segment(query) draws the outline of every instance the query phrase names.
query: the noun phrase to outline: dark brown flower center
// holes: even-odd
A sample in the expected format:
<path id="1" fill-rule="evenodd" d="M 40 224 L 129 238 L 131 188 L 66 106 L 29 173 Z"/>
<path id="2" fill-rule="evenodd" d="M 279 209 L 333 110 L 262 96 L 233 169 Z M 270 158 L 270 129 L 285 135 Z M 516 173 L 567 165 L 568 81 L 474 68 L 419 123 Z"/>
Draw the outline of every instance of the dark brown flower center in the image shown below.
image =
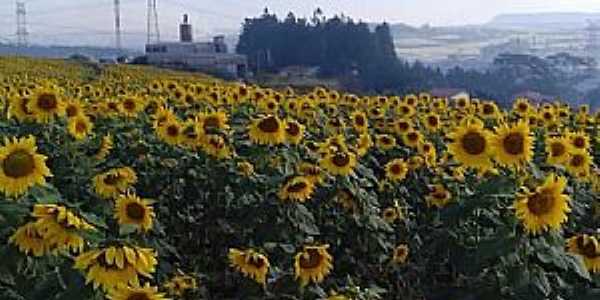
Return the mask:
<path id="1" fill-rule="evenodd" d="M 347 166 L 350 162 L 350 156 L 345 153 L 341 152 L 339 152 L 335 154 L 332 159 L 333 164 L 339 167 L 343 167 Z"/>
<path id="2" fill-rule="evenodd" d="M 175 137 L 179 135 L 180 129 L 178 126 L 174 125 L 169 125 L 167 128 L 166 132 L 168 136 Z"/>
<path id="3" fill-rule="evenodd" d="M 545 190 L 541 190 L 543 191 L 533 194 L 535 195 L 530 196 L 527 202 L 527 205 L 530 212 L 537 216 L 543 215 L 548 213 L 552 210 L 554 202 L 554 197 Z"/>
<path id="4" fill-rule="evenodd" d="M 437 117 L 433 116 L 429 116 L 428 119 L 428 123 L 431 127 L 435 127 L 438 126 L 439 122 Z"/>
<path id="5" fill-rule="evenodd" d="M 519 103 L 518 106 L 518 110 L 522 112 L 524 112 L 528 110 L 529 106 L 525 103 Z"/>
<path id="6" fill-rule="evenodd" d="M 274 133 L 278 132 L 280 128 L 280 124 L 278 119 L 276 117 L 272 116 L 268 116 L 260 121 L 258 124 L 258 128 L 263 132 L 268 133 Z"/>
<path id="7" fill-rule="evenodd" d="M 488 104 L 487 103 L 483 105 L 483 112 L 486 116 L 487 115 L 494 113 L 495 110 L 493 106 L 494 105 Z"/>
<path id="8" fill-rule="evenodd" d="M 419 140 L 419 134 L 416 132 L 411 132 L 407 134 L 407 137 L 409 141 L 414 142 Z"/>
<path id="9" fill-rule="evenodd" d="M 248 260 L 248 264 L 249 264 L 253 266 L 258 269 L 259 269 L 263 268 L 266 264 L 266 262 L 264 258 L 258 255 L 254 254 L 255 255 L 251 255 Z"/>
<path id="10" fill-rule="evenodd" d="M 133 292 L 125 299 L 128 300 L 151 300 L 149 296 L 144 292 Z"/>
<path id="11" fill-rule="evenodd" d="M 104 177 L 103 182 L 108 185 L 115 185 L 119 183 L 122 178 L 120 174 L 109 174 Z"/>
<path id="12" fill-rule="evenodd" d="M 287 134 L 294 137 L 299 135 L 300 133 L 300 128 L 297 123 L 293 122 L 291 122 L 287 124 L 287 126 L 286 130 Z"/>
<path id="13" fill-rule="evenodd" d="M 397 175 L 402 173 L 403 169 L 401 165 L 396 163 L 391 166 L 390 170 L 393 174 Z"/>
<path id="14" fill-rule="evenodd" d="M 126 99 L 123 104 L 123 106 L 127 111 L 131 111 L 135 110 L 136 105 L 134 100 L 130 99 Z"/>
<path id="15" fill-rule="evenodd" d="M 600 252 L 598 248 L 594 242 L 588 241 L 586 245 L 584 236 L 579 236 L 577 239 L 577 244 L 578 248 L 581 252 L 581 254 L 587 258 L 592 258 L 590 259 L 596 258 L 600 256 Z"/>
<path id="16" fill-rule="evenodd" d="M 357 115 L 355 118 L 355 123 L 358 127 L 362 127 L 366 124 L 364 116 L 360 115 Z"/>
<path id="17" fill-rule="evenodd" d="M 144 206 L 136 202 L 133 202 L 126 205 L 126 213 L 128 217 L 134 220 L 138 221 L 143 220 L 146 211 Z"/>
<path id="18" fill-rule="evenodd" d="M 486 140 L 479 132 L 475 132 L 471 131 L 464 135 L 461 140 L 462 147 L 464 151 L 471 155 L 479 155 L 485 152 L 486 146 Z"/>
<path id="19" fill-rule="evenodd" d="M 76 132 L 81 133 L 86 132 L 88 127 L 86 123 L 82 121 L 78 121 L 75 125 L 75 130 Z"/>
<path id="20" fill-rule="evenodd" d="M 515 132 L 507 135 L 503 140 L 503 147 L 506 152 L 511 155 L 516 155 L 523 154 L 525 149 L 524 148 L 524 144 L 525 140 L 522 134 L 520 133 Z"/>
<path id="21" fill-rule="evenodd" d="M 321 264 L 324 259 L 324 258 L 318 250 L 319 249 L 315 249 L 309 248 L 311 249 L 308 249 L 301 255 L 299 260 L 299 264 L 302 269 L 311 269 L 318 268 Z"/>
<path id="22" fill-rule="evenodd" d="M 581 137 L 577 136 L 579 137 L 575 137 L 575 139 L 573 141 L 574 146 L 581 149 L 585 148 L 586 142 L 585 143 L 585 138 Z"/>
<path id="23" fill-rule="evenodd" d="M 410 127 L 411 126 L 407 123 L 409 122 L 399 122 L 397 126 L 398 126 L 398 128 L 402 131 L 407 131 Z"/>
<path id="24" fill-rule="evenodd" d="M 78 107 L 74 105 L 69 105 L 66 109 L 66 110 L 67 117 L 73 117 L 77 115 L 79 111 Z"/>
<path id="25" fill-rule="evenodd" d="M 55 95 L 51 93 L 42 93 L 38 98 L 37 102 L 38 106 L 44 110 L 48 111 L 56 109 L 58 105 L 58 101 L 56 95 Z"/>
<path id="26" fill-rule="evenodd" d="M 550 145 L 551 155 L 553 157 L 559 157 L 563 155 L 566 151 L 566 147 L 560 142 L 555 142 Z"/>
<path id="27" fill-rule="evenodd" d="M 17 150 L 7 156 L 4 160 L 2 165 L 4 173 L 9 177 L 16 178 L 24 177 L 29 175 L 33 173 L 35 169 L 35 162 L 34 158 L 31 154 L 24 150 Z"/>
<path id="28" fill-rule="evenodd" d="M 305 190 L 308 186 L 306 182 L 302 181 L 295 183 L 288 186 L 287 191 L 291 193 L 297 193 Z"/>
<path id="29" fill-rule="evenodd" d="M 570 161 L 571 166 L 575 167 L 579 167 L 584 165 L 585 161 L 585 159 L 583 155 L 579 154 L 576 154 L 572 156 Z"/>
<path id="30" fill-rule="evenodd" d="M 209 116 L 204 119 L 203 126 L 204 130 L 206 130 L 210 128 L 216 128 L 220 127 L 220 122 L 218 117 L 214 116 Z"/>

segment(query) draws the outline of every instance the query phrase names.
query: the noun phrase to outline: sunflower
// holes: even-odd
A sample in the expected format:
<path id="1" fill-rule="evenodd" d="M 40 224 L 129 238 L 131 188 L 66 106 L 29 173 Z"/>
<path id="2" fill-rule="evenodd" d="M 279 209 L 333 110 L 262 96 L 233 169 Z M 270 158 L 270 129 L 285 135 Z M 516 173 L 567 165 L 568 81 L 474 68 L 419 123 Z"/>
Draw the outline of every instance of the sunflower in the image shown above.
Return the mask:
<path id="1" fill-rule="evenodd" d="M 546 109 L 542 109 L 538 112 L 539 116 L 539 117 L 542 121 L 544 126 L 547 127 L 551 127 L 557 124 L 557 116 L 553 108 L 548 108 Z"/>
<path id="2" fill-rule="evenodd" d="M 582 256 L 584 264 L 587 270 L 593 273 L 600 272 L 600 246 L 597 239 L 595 237 L 585 234 L 581 234 L 572 237 L 567 240 L 567 246 L 568 252 L 578 255 Z"/>
<path id="3" fill-rule="evenodd" d="M 192 276 L 184 274 L 181 270 L 178 270 L 177 274 L 164 284 L 163 283 L 163 287 L 168 291 L 168 294 L 180 297 L 183 297 L 188 290 L 195 290 L 198 286 L 196 278 Z"/>
<path id="4" fill-rule="evenodd" d="M 393 206 L 395 207 L 389 207 L 384 210 L 382 214 L 382 218 L 388 223 L 393 223 L 397 220 L 402 216 L 402 212 L 397 207 Z"/>
<path id="5" fill-rule="evenodd" d="M 298 145 L 302 140 L 304 136 L 304 132 L 305 130 L 304 125 L 303 125 L 298 122 L 294 120 L 288 119 L 285 123 L 285 134 L 286 142 L 293 145 Z"/>
<path id="6" fill-rule="evenodd" d="M 586 177 L 589 175 L 590 167 L 592 163 L 592 158 L 588 152 L 584 150 L 572 150 L 566 163 L 566 168 L 568 172 L 572 175 L 576 177 Z"/>
<path id="7" fill-rule="evenodd" d="M 268 115 L 258 119 L 252 120 L 251 124 L 248 127 L 248 134 L 252 142 L 263 145 L 275 145 L 283 143 L 285 140 L 285 124 L 276 116 L 272 115 Z"/>
<path id="8" fill-rule="evenodd" d="M 430 187 L 430 193 L 426 198 L 426 202 L 428 207 L 434 206 L 438 208 L 442 208 L 446 206 L 450 201 L 452 196 L 450 192 L 441 184 L 437 184 Z"/>
<path id="9" fill-rule="evenodd" d="M 484 101 L 478 108 L 478 113 L 482 118 L 487 119 L 496 119 L 500 113 L 500 112 L 497 106 L 494 102 L 488 101 Z"/>
<path id="10" fill-rule="evenodd" d="M 401 181 L 405 179 L 408 171 L 408 166 L 406 162 L 402 159 L 394 159 L 386 164 L 385 168 L 387 180 L 388 179 L 392 181 L 397 182 Z"/>
<path id="11" fill-rule="evenodd" d="M 268 273 L 270 265 L 268 258 L 264 255 L 252 249 L 245 250 L 241 250 L 230 247 L 228 255 L 230 265 L 245 276 L 252 279 L 263 286 L 266 286 L 266 277 Z"/>
<path id="12" fill-rule="evenodd" d="M 437 154 L 435 146 L 431 142 L 425 141 L 424 142 L 420 142 L 417 148 L 419 155 L 421 155 L 425 160 L 428 166 L 433 166 L 436 164 Z"/>
<path id="13" fill-rule="evenodd" d="M 434 132 L 440 129 L 441 125 L 440 116 L 435 113 L 429 113 L 423 117 L 422 122 L 427 130 L 431 132 Z"/>
<path id="14" fill-rule="evenodd" d="M 453 140 L 448 146 L 448 152 L 459 162 L 465 166 L 474 168 L 481 171 L 485 171 L 492 168 L 492 164 L 490 157 L 492 140 L 489 132 L 483 128 L 483 123 L 479 121 L 467 121 L 453 131 L 448 137 Z"/>
<path id="15" fill-rule="evenodd" d="M 513 111 L 520 116 L 523 117 L 527 115 L 531 112 L 532 109 L 528 99 L 526 98 L 517 98 L 513 104 Z"/>
<path id="16" fill-rule="evenodd" d="M 566 135 L 573 149 L 580 150 L 586 150 L 589 148 L 590 144 L 590 139 L 588 135 L 584 132 L 582 131 L 578 131 L 580 132 L 572 132 Z"/>
<path id="17" fill-rule="evenodd" d="M 37 184 L 41 185 L 45 184 L 45 177 L 52 176 L 50 171 L 46 165 L 46 156 L 37 153 L 36 141 L 33 136 L 18 139 L 13 136 L 12 140 L 5 138 L 5 145 L 0 148 L 0 190 L 10 197 L 17 197 L 25 193 L 31 187 Z"/>
<path id="18" fill-rule="evenodd" d="M 31 98 L 18 95 L 15 95 L 10 98 L 8 113 L 8 117 L 11 118 L 14 116 L 19 122 L 32 121 L 34 118 L 34 113 L 29 109 L 28 104 Z"/>
<path id="19" fill-rule="evenodd" d="M 367 132 L 369 127 L 367 115 L 364 112 L 360 111 L 353 111 L 350 116 L 352 124 L 353 127 L 355 131 L 359 133 L 363 133 Z"/>
<path id="20" fill-rule="evenodd" d="M 254 167 L 254 166 L 251 162 L 247 161 L 237 162 L 236 168 L 237 172 L 245 177 L 249 177 L 255 174 Z"/>
<path id="21" fill-rule="evenodd" d="M 65 251 L 82 252 L 84 245 L 84 238 L 78 233 L 81 231 L 90 231 L 96 229 L 84 220 L 76 215 L 65 207 L 52 204 L 35 204 L 32 216 L 37 218 L 36 225 L 38 232 L 44 239 L 48 248 L 54 251 Z"/>
<path id="22" fill-rule="evenodd" d="M 174 112 L 169 108 L 165 106 L 160 106 L 153 115 L 153 126 L 155 129 L 159 127 L 162 127 L 164 123 L 170 120 L 176 119 L 177 118 Z"/>
<path id="23" fill-rule="evenodd" d="M 370 134 L 366 133 L 359 135 L 355 145 L 354 148 L 355 149 L 358 156 L 361 157 L 367 154 L 370 149 L 373 145 L 373 143 Z"/>
<path id="24" fill-rule="evenodd" d="M 354 153 L 340 150 L 327 153 L 324 158 L 319 161 L 319 165 L 328 172 L 333 175 L 347 176 L 351 174 L 353 170 L 357 163 L 356 156 Z"/>
<path id="25" fill-rule="evenodd" d="M 40 232 L 36 223 L 37 222 L 30 222 L 18 228 L 14 234 L 9 238 L 9 243 L 13 244 L 23 253 L 27 255 L 31 253 L 36 257 L 42 256 L 46 254 L 50 251 L 50 247 L 47 241 L 44 237 Z"/>
<path id="26" fill-rule="evenodd" d="M 120 110 L 123 115 L 130 118 L 136 118 L 139 113 L 145 109 L 145 104 L 143 100 L 139 97 L 131 95 L 127 95 L 122 98 L 119 104 L 121 108 Z"/>
<path id="27" fill-rule="evenodd" d="M 421 133 L 418 130 L 414 129 L 409 129 L 403 136 L 403 143 L 407 146 L 413 148 L 417 148 L 420 142 L 422 141 L 423 137 Z"/>
<path id="28" fill-rule="evenodd" d="M 408 245 L 404 244 L 400 244 L 395 248 L 394 249 L 392 257 L 392 261 L 396 264 L 400 265 L 405 263 L 408 257 L 409 253 L 409 249 Z"/>
<path id="29" fill-rule="evenodd" d="M 422 167 L 424 163 L 424 159 L 420 156 L 414 156 L 410 157 L 407 163 L 407 165 L 410 171 L 414 171 Z"/>
<path id="30" fill-rule="evenodd" d="M 394 130 L 396 134 L 400 135 L 404 135 L 409 132 L 412 128 L 412 126 L 411 122 L 407 119 L 398 119 L 394 124 Z"/>
<path id="31" fill-rule="evenodd" d="M 569 204 L 569 196 L 562 194 L 568 181 L 563 177 L 558 177 L 553 173 L 547 176 L 542 186 L 535 187 L 535 191 L 530 191 L 526 188 L 522 188 L 522 192 L 518 193 L 514 204 L 513 205 L 516 211 L 516 216 L 523 224 L 526 232 L 532 234 L 538 234 L 549 229 L 557 230 L 567 219 L 566 213 L 570 211 Z"/>
<path id="32" fill-rule="evenodd" d="M 297 176 L 287 181 L 285 185 L 281 189 L 278 194 L 279 198 L 284 201 L 288 201 L 289 200 L 293 201 L 304 202 L 309 199 L 314 191 L 314 182 L 310 179 L 304 176 Z"/>
<path id="33" fill-rule="evenodd" d="M 229 159 L 233 153 L 231 147 L 227 145 L 226 141 L 222 136 L 215 134 L 210 134 L 203 137 L 201 143 L 202 150 L 209 155 L 215 158 L 220 159 Z"/>
<path id="34" fill-rule="evenodd" d="M 178 145 L 182 142 L 183 136 L 183 130 L 181 122 L 174 118 L 172 119 L 167 119 L 162 125 L 156 128 L 156 133 L 159 138 L 160 139 L 170 145 Z"/>
<path id="35" fill-rule="evenodd" d="M 158 288 L 152 286 L 147 282 L 144 287 L 137 286 L 132 287 L 128 286 L 112 289 L 108 292 L 107 299 L 114 300 L 167 300 L 164 294 L 158 292 Z"/>
<path id="36" fill-rule="evenodd" d="M 569 158 L 569 153 L 571 150 L 571 145 L 566 137 L 547 137 L 545 143 L 545 149 L 548 155 L 546 162 L 549 164 L 554 165 L 563 164 L 567 162 Z"/>
<path id="37" fill-rule="evenodd" d="M 396 109 L 396 114 L 398 115 L 402 118 L 409 119 L 415 114 L 415 110 L 414 106 L 412 106 L 406 103 L 401 103 Z"/>
<path id="38" fill-rule="evenodd" d="M 109 290 L 126 285 L 139 286 L 139 275 L 148 278 L 152 278 L 152 273 L 154 273 L 158 262 L 156 251 L 149 248 L 131 247 L 124 245 L 117 245 L 104 248 L 91 250 L 81 254 L 75 258 L 74 268 L 86 274 L 86 284 L 93 283 L 94 289 L 101 287 L 105 290 Z"/>
<path id="39" fill-rule="evenodd" d="M 315 184 L 319 184 L 323 183 L 324 178 L 324 174 L 321 168 L 317 165 L 311 163 L 305 162 L 301 162 L 297 167 L 297 172 L 311 181 Z"/>
<path id="40" fill-rule="evenodd" d="M 222 111 L 216 111 L 212 112 L 206 113 L 201 113 L 197 115 L 198 122 L 201 129 L 204 134 L 211 133 L 215 133 L 216 130 L 227 130 L 230 128 L 228 124 L 228 117 L 226 112 Z"/>
<path id="41" fill-rule="evenodd" d="M 70 100 L 66 102 L 65 108 L 66 116 L 69 118 L 84 114 L 84 111 L 82 103 L 78 100 Z"/>
<path id="42" fill-rule="evenodd" d="M 111 169 L 101 174 L 96 175 L 93 180 L 95 191 L 100 197 L 107 199 L 114 198 L 125 192 L 130 187 L 137 182 L 137 176 L 134 170 L 128 167 L 119 168 Z"/>
<path id="43" fill-rule="evenodd" d="M 318 283 L 322 282 L 327 275 L 333 270 L 333 257 L 328 252 L 329 244 L 324 245 L 316 246 L 304 246 L 302 251 L 296 254 L 294 265 L 296 279 L 300 279 L 300 285 L 305 286 L 310 282 Z"/>
<path id="44" fill-rule="evenodd" d="M 74 117 L 68 119 L 68 131 L 71 136 L 78 140 L 81 140 L 91 133 L 93 128 L 93 124 L 87 116 L 83 115 L 78 115 Z"/>
<path id="45" fill-rule="evenodd" d="M 497 133 L 492 137 L 492 146 L 495 160 L 500 164 L 511 167 L 521 167 L 530 161 L 533 156 L 533 139 L 527 122 L 523 121 L 519 121 L 518 123 L 511 126 L 505 124 L 496 129 Z"/>
<path id="46" fill-rule="evenodd" d="M 114 211 L 114 215 L 120 225 L 131 225 L 136 227 L 138 231 L 148 232 L 152 227 L 153 223 L 153 219 L 155 216 L 154 210 L 152 206 L 152 201 L 146 199 L 142 199 L 134 194 L 128 193 L 124 195 L 121 195 L 116 199 Z"/>
<path id="47" fill-rule="evenodd" d="M 110 153 L 110 152 L 113 148 L 114 143 L 113 142 L 112 135 L 108 134 L 104 136 L 103 136 L 99 146 L 98 150 L 94 156 L 94 158 L 98 160 L 102 160 L 106 158 Z"/>
<path id="48" fill-rule="evenodd" d="M 56 117 L 62 117 L 65 113 L 65 105 L 58 91 L 48 87 L 40 87 L 35 90 L 27 104 L 28 110 L 32 112 L 36 120 L 41 123 L 47 123 L 51 121 Z"/>

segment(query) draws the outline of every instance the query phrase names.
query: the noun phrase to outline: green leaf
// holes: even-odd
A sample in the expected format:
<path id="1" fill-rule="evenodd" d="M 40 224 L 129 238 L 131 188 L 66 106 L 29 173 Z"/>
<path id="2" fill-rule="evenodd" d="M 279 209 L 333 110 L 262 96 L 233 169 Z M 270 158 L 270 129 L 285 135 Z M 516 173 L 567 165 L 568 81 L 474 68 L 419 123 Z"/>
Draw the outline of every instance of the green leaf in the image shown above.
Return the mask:
<path id="1" fill-rule="evenodd" d="M 125 225 L 120 225 L 119 230 L 119 234 L 120 236 L 124 236 L 129 235 L 137 231 L 138 227 L 134 225 L 128 224 L 123 224 Z"/>

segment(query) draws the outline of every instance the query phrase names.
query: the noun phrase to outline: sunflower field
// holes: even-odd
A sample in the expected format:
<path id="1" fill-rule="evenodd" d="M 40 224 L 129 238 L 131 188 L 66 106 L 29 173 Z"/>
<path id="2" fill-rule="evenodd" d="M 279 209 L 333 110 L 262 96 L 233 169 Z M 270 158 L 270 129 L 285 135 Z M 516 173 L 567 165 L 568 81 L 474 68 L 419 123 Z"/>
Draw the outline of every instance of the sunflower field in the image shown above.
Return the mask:
<path id="1" fill-rule="evenodd" d="M 133 66 L 94 66 L 56 60 L 40 60 L 0 57 L 0 222 L 0 299 L 100 299 L 123 300 L 201 299 L 434 299 L 600 299 L 600 170 L 596 167 L 600 153 L 600 114 L 591 113 L 587 106 L 571 107 L 565 103 L 536 103 L 517 98 L 511 108 L 499 108 L 492 100 L 435 98 L 427 93 L 392 96 L 360 96 L 316 87 L 312 91 L 276 90 L 217 80 L 206 76 Z"/>

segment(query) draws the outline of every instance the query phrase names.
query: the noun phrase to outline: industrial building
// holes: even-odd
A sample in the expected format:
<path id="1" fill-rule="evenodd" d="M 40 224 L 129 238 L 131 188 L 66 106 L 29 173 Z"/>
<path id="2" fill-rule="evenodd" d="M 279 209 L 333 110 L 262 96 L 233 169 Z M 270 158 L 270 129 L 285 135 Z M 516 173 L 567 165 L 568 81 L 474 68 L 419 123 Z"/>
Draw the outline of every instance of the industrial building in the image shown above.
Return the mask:
<path id="1" fill-rule="evenodd" d="M 212 72 L 220 72 L 239 77 L 243 77 L 247 69 L 247 59 L 245 55 L 234 54 L 229 52 L 223 36 L 215 36 L 211 42 L 193 42 L 193 35 L 192 26 L 189 22 L 188 15 L 183 15 L 183 22 L 180 26 L 180 40 L 177 42 L 164 42 L 150 43 L 146 45 L 146 56 L 149 64 L 165 67 Z"/>

